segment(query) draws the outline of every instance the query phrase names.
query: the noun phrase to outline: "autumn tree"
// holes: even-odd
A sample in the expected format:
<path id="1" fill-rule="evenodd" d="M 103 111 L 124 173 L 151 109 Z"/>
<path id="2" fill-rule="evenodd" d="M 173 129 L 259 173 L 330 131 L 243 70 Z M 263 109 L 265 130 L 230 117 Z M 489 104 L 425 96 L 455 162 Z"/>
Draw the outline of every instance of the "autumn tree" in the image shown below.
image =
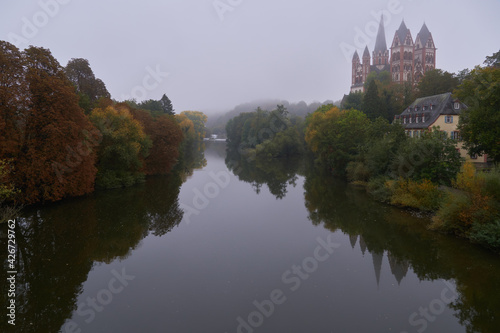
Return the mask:
<path id="1" fill-rule="evenodd" d="M 180 145 L 183 139 L 183 134 L 179 125 L 173 117 L 165 114 L 154 117 L 150 111 L 131 108 L 129 109 L 133 117 L 140 122 L 143 127 L 145 132 L 149 137 L 152 142 L 152 146 L 145 160 L 144 171 L 146 175 L 162 174 L 166 174 L 170 172 L 172 168 L 176 163 L 179 156 L 179 151 Z M 128 108 L 125 103 L 121 106 Z"/>
<path id="2" fill-rule="evenodd" d="M 91 111 L 90 119 L 100 132 L 102 136 L 102 141 L 99 147 L 98 154 L 98 161 L 97 165 L 98 171 L 96 185 L 101 188 L 114 188 L 132 185 L 144 179 L 143 166 L 143 161 L 147 156 L 152 144 L 150 140 L 145 133 L 142 125 L 137 120 L 133 118 L 128 108 L 123 106 L 109 106 L 105 109 L 97 108 Z"/>
<path id="3" fill-rule="evenodd" d="M 195 135 L 196 140 L 200 140 L 201 142 L 205 136 L 205 124 L 208 118 L 207 117 L 203 112 L 197 111 L 184 111 L 180 113 L 183 114 L 193 122 Z"/>
<path id="4" fill-rule="evenodd" d="M 66 77 L 61 66 L 47 49 L 32 47 L 20 52 L 10 44 L 2 42 L 0 50 L 0 67 L 8 66 L 9 70 L 0 72 L 0 126 L 4 127 L 0 159 L 11 159 L 13 171 L 9 178 L 22 195 L 21 201 L 28 203 L 59 200 L 68 196 L 82 195 L 92 191 L 96 172 L 94 165 L 95 159 L 93 148 L 96 138 L 92 138 L 94 128 L 78 105 L 78 99 L 71 84 Z"/>

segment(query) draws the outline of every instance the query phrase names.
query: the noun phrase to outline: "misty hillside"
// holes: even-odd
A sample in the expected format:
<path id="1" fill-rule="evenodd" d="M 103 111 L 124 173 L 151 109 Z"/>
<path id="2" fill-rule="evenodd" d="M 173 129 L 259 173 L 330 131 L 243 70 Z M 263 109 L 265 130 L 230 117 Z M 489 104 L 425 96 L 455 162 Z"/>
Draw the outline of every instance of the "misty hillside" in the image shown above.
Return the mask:
<path id="1" fill-rule="evenodd" d="M 209 117 L 206 126 L 212 134 L 221 134 L 225 133 L 225 126 L 228 121 L 242 113 L 247 112 L 253 112 L 259 107 L 264 110 L 274 110 L 277 105 L 284 105 L 290 114 L 302 117 L 305 117 L 308 113 L 312 113 L 319 107 L 326 104 L 331 104 L 340 105 L 340 101 L 336 102 L 329 100 L 322 103 L 320 102 L 313 102 L 309 105 L 303 101 L 296 103 L 291 103 L 285 100 L 273 99 L 266 100 L 258 100 L 237 105 L 234 109 L 223 114 L 217 114 Z"/>

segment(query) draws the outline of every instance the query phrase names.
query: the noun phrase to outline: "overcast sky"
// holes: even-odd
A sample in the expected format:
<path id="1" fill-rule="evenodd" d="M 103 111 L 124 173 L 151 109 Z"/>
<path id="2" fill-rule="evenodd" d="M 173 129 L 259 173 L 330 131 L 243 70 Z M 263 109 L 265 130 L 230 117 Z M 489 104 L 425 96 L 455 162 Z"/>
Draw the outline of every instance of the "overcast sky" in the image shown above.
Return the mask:
<path id="1" fill-rule="evenodd" d="M 64 67 L 70 58 L 84 58 L 89 60 L 95 75 L 104 81 L 113 98 L 136 97 L 140 99 L 159 99 L 164 92 L 170 97 L 177 112 L 185 110 L 198 110 L 206 112 L 229 110 L 237 104 L 263 98 L 285 99 L 291 102 L 337 100 L 349 91 L 351 80 L 351 58 L 354 47 L 361 53 L 367 43 L 371 53 L 375 40 L 374 35 L 381 11 L 385 11 L 386 39 L 389 48 L 395 33 L 403 18 L 414 39 L 425 21 L 432 34 L 437 48 L 437 68 L 452 72 L 482 64 L 484 58 L 500 49 L 500 0 L 494 0 L 421 0 L 337 0 L 140 0 L 134 1 L 108 0 L 0 0 L 0 39 L 12 42 L 23 49 L 29 44 L 48 48 Z"/>

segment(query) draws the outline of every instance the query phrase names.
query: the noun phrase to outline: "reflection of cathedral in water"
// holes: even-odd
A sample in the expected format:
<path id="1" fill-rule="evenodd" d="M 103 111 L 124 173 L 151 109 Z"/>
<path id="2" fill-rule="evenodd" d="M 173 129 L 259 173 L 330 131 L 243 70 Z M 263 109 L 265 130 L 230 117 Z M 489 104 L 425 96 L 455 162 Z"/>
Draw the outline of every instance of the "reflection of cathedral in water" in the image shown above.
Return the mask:
<path id="1" fill-rule="evenodd" d="M 379 285 L 380 281 L 380 277 L 384 254 L 386 252 L 374 251 L 370 250 L 366 244 L 362 235 L 349 235 L 350 243 L 353 249 L 355 248 L 358 238 L 359 240 L 359 246 L 363 255 L 368 251 L 372 255 L 373 263 L 377 285 Z M 404 259 L 400 259 L 392 255 L 391 251 L 387 251 L 388 260 L 392 275 L 394 276 L 399 285 L 408 272 L 409 266 L 409 262 Z"/>

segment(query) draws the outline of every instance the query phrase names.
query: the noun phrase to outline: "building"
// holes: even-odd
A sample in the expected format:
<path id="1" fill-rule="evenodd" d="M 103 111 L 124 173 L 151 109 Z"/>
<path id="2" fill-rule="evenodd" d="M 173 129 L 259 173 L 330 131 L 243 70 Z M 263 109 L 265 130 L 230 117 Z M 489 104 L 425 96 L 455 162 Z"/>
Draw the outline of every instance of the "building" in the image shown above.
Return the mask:
<path id="1" fill-rule="evenodd" d="M 425 23 L 423 25 L 414 42 L 410 31 L 403 21 L 394 35 L 389 54 L 386 42 L 383 17 L 381 17 L 378 30 L 374 49 L 371 56 L 367 46 L 365 48 L 361 60 L 357 51 L 355 51 L 352 61 L 352 79 L 351 92 L 364 92 L 364 84 L 368 75 L 372 72 L 377 72 L 386 71 L 391 73 L 392 81 L 400 83 L 409 82 L 413 84 L 419 81 L 425 72 L 436 68 L 436 48 L 431 34 Z"/>
<path id="2" fill-rule="evenodd" d="M 458 100 L 453 98 L 450 92 L 437 95 L 420 98 L 417 99 L 399 115 L 396 115 L 394 121 L 402 124 L 408 136 L 416 138 L 421 137 L 423 132 L 430 130 L 434 127 L 439 127 L 441 131 L 445 131 L 450 138 L 457 141 L 457 147 L 460 151 L 461 156 L 468 160 L 478 163 L 487 163 L 487 155 L 479 156 L 470 156 L 462 146 L 460 134 L 457 127 L 461 111 L 468 107 Z"/>

